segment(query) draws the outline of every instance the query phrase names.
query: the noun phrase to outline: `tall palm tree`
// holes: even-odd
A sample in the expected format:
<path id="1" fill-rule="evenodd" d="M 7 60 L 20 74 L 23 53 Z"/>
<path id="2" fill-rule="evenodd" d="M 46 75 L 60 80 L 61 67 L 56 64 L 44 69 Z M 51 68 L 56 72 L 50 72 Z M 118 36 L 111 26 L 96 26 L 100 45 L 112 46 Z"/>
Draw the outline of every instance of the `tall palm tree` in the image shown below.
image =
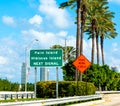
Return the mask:
<path id="1" fill-rule="evenodd" d="M 105 64 L 104 59 L 104 46 L 103 48 L 104 43 L 104 39 L 107 38 L 112 39 L 110 38 L 114 38 L 118 35 L 117 34 L 115 30 L 115 24 L 112 20 L 113 17 L 114 19 L 114 13 L 109 11 L 108 12 L 108 8 L 106 9 L 105 9 L 102 11 L 100 12 L 103 13 L 101 21 L 98 22 L 100 22 L 99 25 L 100 38 L 100 42 L 101 46 L 100 44 L 101 47 L 102 61 L 103 66 Z"/>
<path id="2" fill-rule="evenodd" d="M 77 23 L 76 21 L 77 25 L 77 29 L 76 42 L 76 58 L 83 53 L 83 43 L 84 33 L 85 23 L 88 7 L 87 9 L 88 5 L 87 7 L 88 3 L 89 5 L 88 0 L 70 0 L 67 2 L 65 2 L 61 4 L 62 7 L 71 6 L 71 8 L 77 7 L 77 11 L 76 9 L 77 15 Z M 82 81 L 82 73 L 79 74 L 77 70 L 76 69 L 75 77 L 76 75 L 75 79 L 77 80 L 77 79 L 81 81 Z"/>
<path id="3" fill-rule="evenodd" d="M 80 29 L 81 17 L 80 16 L 81 10 L 80 6 L 81 0 L 78 0 L 76 1 L 77 5 L 77 29 L 76 42 L 76 58 L 79 57 L 80 53 Z M 80 75 L 80 81 L 82 81 L 82 73 L 79 74 L 79 73 L 77 69 L 75 72 L 75 80 L 77 81 L 79 79 L 79 75 Z"/>
<path id="4" fill-rule="evenodd" d="M 81 5 L 81 0 L 69 0 L 60 4 L 60 8 L 64 8 L 68 6 L 72 6 L 70 7 L 73 8 L 77 5 L 77 28 L 76 41 L 76 59 L 80 54 L 80 31 L 81 19 L 81 15 L 80 17 L 81 12 L 80 3 Z M 79 77 L 78 73 L 79 75 L 78 70 L 76 70 L 75 73 L 75 79 L 77 82 L 78 79 L 78 75 Z M 82 80 L 82 78 L 79 79 Z M 80 74 L 82 74 L 81 72 Z M 81 75 L 80 76 L 81 78 Z"/>
<path id="5" fill-rule="evenodd" d="M 105 15 L 107 10 L 108 12 L 108 5 L 107 7 L 108 2 L 105 0 L 99 0 L 100 4 L 99 2 L 97 10 L 97 15 L 96 19 L 97 19 L 95 30 L 96 44 L 97 58 L 97 63 L 98 65 L 100 61 L 99 56 L 100 58 L 99 53 L 99 39 L 100 27 L 104 25 L 105 26 L 106 26 L 104 22 L 104 24 L 102 23 L 101 25 L 101 21 L 105 19 L 107 17 L 104 17 L 104 13 Z"/>
<path id="6" fill-rule="evenodd" d="M 88 9 L 89 2 L 86 0 L 82 0 L 81 5 L 81 37 L 80 41 L 81 39 L 80 44 L 80 54 L 83 54 L 83 43 L 84 33 L 86 21 L 87 16 L 87 12 L 89 8 Z"/>
<path id="7" fill-rule="evenodd" d="M 106 64 L 105 63 L 104 58 L 104 40 L 105 38 L 109 38 L 109 39 L 111 38 L 115 38 L 117 35 L 118 34 L 114 31 L 116 30 L 109 32 L 105 33 L 107 32 L 101 33 L 100 38 L 100 44 L 101 48 L 102 60 L 102 65 Z"/>
<path id="8" fill-rule="evenodd" d="M 95 43 L 95 37 L 96 39 L 97 58 L 97 64 L 99 64 L 99 35 L 101 39 L 101 43 L 102 59 L 102 63 L 104 63 L 103 45 L 103 43 L 105 36 L 112 38 L 114 38 L 116 35 L 116 33 L 114 29 L 114 25 L 112 24 L 107 25 L 109 24 L 107 23 L 112 23 L 111 18 L 112 20 L 113 15 L 109 13 L 112 13 L 110 12 L 109 12 L 107 4 L 108 4 L 107 0 L 68 0 L 68 1 L 61 4 L 60 6 L 61 8 L 65 8 L 66 6 L 70 6 L 71 8 L 76 7 L 77 7 L 77 27 L 76 44 L 76 58 L 81 54 L 83 53 L 83 45 L 84 29 L 89 32 L 90 35 L 89 38 L 92 38 L 92 47 L 91 58 L 91 62 L 94 63 L 94 59 Z M 75 80 L 78 80 L 78 71 L 76 71 L 75 74 Z M 82 82 L 82 73 L 80 73 L 80 79 Z M 81 28 L 81 32 L 80 30 Z M 109 37 L 108 35 L 109 33 Z"/>
<path id="9" fill-rule="evenodd" d="M 97 24 L 98 11 L 97 7 L 98 9 L 99 2 L 97 0 L 91 1 L 93 0 L 90 0 L 89 5 L 89 9 L 87 19 L 87 26 L 86 31 L 89 32 L 90 36 L 89 38 L 93 39 L 92 40 L 92 47 L 91 58 L 91 62 L 93 65 L 94 61 L 94 57 L 95 43 L 94 44 L 95 38 L 95 32 Z"/>
<path id="10" fill-rule="evenodd" d="M 94 38 L 96 37 L 96 41 L 97 57 L 97 64 L 99 64 L 99 49 L 98 40 L 100 35 L 101 38 L 101 43 L 102 41 L 101 45 L 102 55 L 103 53 L 103 41 L 102 39 L 104 39 L 104 33 L 108 33 L 111 28 L 111 32 L 114 28 L 113 25 L 109 25 L 106 23 L 111 23 L 111 20 L 113 16 L 113 13 L 111 12 L 109 12 L 107 4 L 108 4 L 107 0 L 95 0 L 90 2 L 91 4 L 89 8 L 90 8 L 88 12 L 88 17 L 87 17 L 89 21 L 88 22 L 88 27 L 87 31 L 89 31 L 89 35 L 91 32 L 90 38 L 92 38 L 92 49 L 91 62 L 94 63 L 94 47 L 95 49 L 94 44 L 95 46 L 94 42 Z M 113 31 L 112 34 L 113 36 Z M 102 57 L 103 59 L 103 56 Z"/>

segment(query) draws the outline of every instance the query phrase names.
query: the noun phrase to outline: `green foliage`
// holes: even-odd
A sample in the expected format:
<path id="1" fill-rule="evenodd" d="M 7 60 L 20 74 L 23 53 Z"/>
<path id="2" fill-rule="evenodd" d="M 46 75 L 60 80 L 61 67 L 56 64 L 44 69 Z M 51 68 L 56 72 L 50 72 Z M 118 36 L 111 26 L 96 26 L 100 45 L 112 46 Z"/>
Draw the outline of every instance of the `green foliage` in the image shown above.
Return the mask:
<path id="1" fill-rule="evenodd" d="M 75 68 L 72 64 L 73 61 L 69 61 L 69 62 L 65 64 L 66 65 L 62 67 L 63 71 L 63 79 L 66 81 L 71 81 L 75 80 L 75 76 L 74 78 L 75 74 Z"/>
<path id="2" fill-rule="evenodd" d="M 58 89 L 59 93 L 59 97 L 65 97 L 79 95 L 77 96 L 83 95 L 87 95 L 85 94 L 89 95 L 94 94 L 96 89 L 94 85 L 91 83 L 82 82 L 78 81 L 80 82 L 72 81 L 61 81 L 57 84 L 59 84 L 58 87 L 59 91 Z M 37 85 L 37 97 L 42 98 L 55 98 L 56 96 L 56 82 L 54 81 L 44 81 L 42 82 L 38 82 Z"/>
<path id="3" fill-rule="evenodd" d="M 19 84 L 17 83 L 12 83 L 6 79 L 0 79 L 0 83 L 1 87 L 0 85 L 0 91 L 18 91 L 19 89 Z"/>
<path id="4" fill-rule="evenodd" d="M 11 86 L 10 82 L 6 79 L 2 80 L 4 79 L 0 79 L 0 91 L 9 91 L 11 88 Z"/>
<path id="5" fill-rule="evenodd" d="M 0 91 L 19 91 L 20 89 L 19 90 L 19 85 L 21 84 L 14 82 L 16 83 L 11 82 L 6 79 L 0 79 Z M 27 87 L 27 91 L 34 91 L 34 84 L 30 83 L 28 83 Z M 22 89 L 21 90 L 24 91 L 24 87 L 25 89 L 24 85 L 22 85 Z"/>
<path id="6" fill-rule="evenodd" d="M 28 83 L 27 87 L 27 91 L 34 91 L 34 84 L 32 83 Z"/>
<path id="7" fill-rule="evenodd" d="M 51 97 L 55 97 L 56 87 L 55 81 L 51 82 L 53 81 L 45 81 L 47 82 L 41 81 L 43 82 L 38 82 L 37 85 L 37 97 L 43 98 L 44 96 L 46 98 Z"/>
<path id="8" fill-rule="evenodd" d="M 0 91 L 18 91 L 19 85 L 18 83 L 12 83 L 6 79 L 0 79 Z"/>
<path id="9" fill-rule="evenodd" d="M 120 90 L 120 73 L 115 72 L 115 71 L 110 69 L 108 65 L 105 65 L 101 66 L 96 64 L 92 64 L 87 70 L 87 75 L 85 74 L 83 74 L 83 81 L 85 81 L 90 82 L 94 84 L 98 90 Z M 75 68 L 72 64 L 73 61 L 71 61 L 67 63 L 66 62 L 65 66 L 62 67 L 63 71 L 63 79 L 66 81 L 74 81 L 75 79 L 74 80 L 75 72 Z"/>
<path id="10" fill-rule="evenodd" d="M 27 91 L 34 91 L 34 84 L 30 83 L 27 83 Z M 22 84 L 22 88 L 21 91 L 25 91 L 25 84 Z"/>
<path id="11" fill-rule="evenodd" d="M 98 90 L 102 89 L 103 90 L 118 90 L 119 86 L 118 84 L 120 80 L 120 74 L 110 69 L 108 65 L 98 66 L 100 65 L 92 64 L 87 71 L 87 80 L 89 82 L 95 83 L 94 84 L 98 89 Z M 86 75 L 84 74 L 83 80 L 84 80 L 86 79 Z M 102 88 L 99 88 L 100 87 Z"/>
<path id="12" fill-rule="evenodd" d="M 9 91 L 18 91 L 19 89 L 19 84 L 17 83 L 11 83 L 11 90 Z"/>

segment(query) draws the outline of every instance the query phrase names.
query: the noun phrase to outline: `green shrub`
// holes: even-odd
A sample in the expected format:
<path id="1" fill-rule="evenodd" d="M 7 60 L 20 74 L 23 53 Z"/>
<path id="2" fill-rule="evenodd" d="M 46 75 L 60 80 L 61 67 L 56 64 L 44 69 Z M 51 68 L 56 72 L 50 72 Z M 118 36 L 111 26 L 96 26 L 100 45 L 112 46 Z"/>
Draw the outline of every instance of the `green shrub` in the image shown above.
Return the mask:
<path id="1" fill-rule="evenodd" d="M 95 90 L 95 86 L 91 83 L 82 82 L 78 81 L 79 82 L 75 81 L 59 81 L 58 85 L 58 89 L 59 97 L 64 97 L 73 96 L 78 95 L 76 96 L 85 95 L 89 95 L 94 94 L 96 89 Z M 41 81 L 43 82 L 38 82 L 37 85 L 37 97 L 42 98 L 55 98 L 56 96 L 56 82 L 54 81 Z"/>

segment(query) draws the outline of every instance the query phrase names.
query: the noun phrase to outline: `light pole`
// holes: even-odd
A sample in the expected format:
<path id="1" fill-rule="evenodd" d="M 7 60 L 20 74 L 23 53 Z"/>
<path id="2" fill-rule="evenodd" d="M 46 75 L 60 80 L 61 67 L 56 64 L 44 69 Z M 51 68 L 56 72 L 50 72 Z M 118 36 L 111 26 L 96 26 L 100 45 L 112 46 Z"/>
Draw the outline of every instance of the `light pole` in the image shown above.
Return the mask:
<path id="1" fill-rule="evenodd" d="M 28 67 L 27 54 L 28 48 L 32 45 L 34 41 L 38 41 L 38 39 L 35 39 L 31 41 L 25 48 L 25 91 L 27 91 L 27 86 L 28 74 L 27 76 L 28 73 L 27 72 L 29 71 Z"/>

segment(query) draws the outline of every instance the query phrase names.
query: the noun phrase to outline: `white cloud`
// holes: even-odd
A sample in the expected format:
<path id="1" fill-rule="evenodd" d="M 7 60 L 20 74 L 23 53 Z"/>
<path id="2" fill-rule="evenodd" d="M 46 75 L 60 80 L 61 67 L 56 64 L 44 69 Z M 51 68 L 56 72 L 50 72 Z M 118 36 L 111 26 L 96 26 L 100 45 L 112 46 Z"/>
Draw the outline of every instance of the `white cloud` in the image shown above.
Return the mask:
<path id="1" fill-rule="evenodd" d="M 19 43 L 12 38 L 9 37 L 5 38 L 7 37 L 0 39 L 0 69 L 1 69 L 0 71 L 1 75 L 0 77 L 5 78 L 12 78 L 8 80 L 13 80 L 13 82 L 16 78 L 16 81 L 20 81 L 19 77 L 20 75 L 21 69 L 20 71 L 21 63 L 22 62 L 24 57 L 21 57 L 22 51 L 24 54 L 24 52 L 21 48 L 22 45 L 20 46 L 21 43 Z"/>
<path id="2" fill-rule="evenodd" d="M 62 37 L 66 37 L 68 33 L 66 31 L 62 31 L 58 33 L 58 36 Z"/>
<path id="3" fill-rule="evenodd" d="M 30 38 L 37 39 L 40 41 L 40 46 L 43 48 L 48 48 L 56 44 L 60 45 L 64 45 L 65 39 L 66 35 L 67 37 L 67 32 L 65 31 L 61 31 L 56 33 L 48 32 L 40 32 L 36 30 L 32 29 L 28 30 L 29 31 L 26 30 L 22 31 L 22 34 L 27 37 L 29 34 Z"/>
<path id="4" fill-rule="evenodd" d="M 10 79 L 14 79 L 12 78 L 16 77 L 12 74 L 6 74 L 6 78 Z"/>
<path id="5" fill-rule="evenodd" d="M 57 5 L 55 0 L 50 0 L 48 3 L 48 0 L 40 0 L 39 11 L 43 13 L 46 17 L 46 19 L 47 19 L 58 27 L 61 28 L 65 28 L 69 26 L 69 18 L 70 18 L 66 10 L 64 9 L 59 9 Z"/>
<path id="6" fill-rule="evenodd" d="M 40 32 L 36 30 L 32 29 L 28 30 L 30 31 L 22 31 L 23 35 L 25 35 L 27 37 L 29 34 L 30 38 L 37 38 L 40 42 L 40 46 L 43 48 L 50 48 L 52 46 L 58 44 L 56 45 L 60 45 L 65 46 L 65 38 L 66 40 L 66 46 L 74 46 L 72 47 L 76 48 L 76 37 L 71 35 L 68 36 L 67 34 L 69 33 L 65 31 L 61 31 L 57 33 L 47 32 Z M 91 40 L 84 40 L 84 45 L 83 43 L 84 47 L 84 53 L 90 60 L 91 52 Z"/>
<path id="7" fill-rule="evenodd" d="M 110 47 L 106 52 L 106 48 L 104 52 L 105 62 L 107 64 L 110 66 L 120 66 L 120 58 L 119 60 L 120 56 L 120 48 L 118 43 L 115 42 L 113 43 L 108 47 Z"/>
<path id="8" fill-rule="evenodd" d="M 117 43 L 113 43 L 112 46 L 112 52 L 118 52 L 119 51 L 118 44 Z"/>
<path id="9" fill-rule="evenodd" d="M 72 47 L 76 48 L 76 38 L 74 36 L 70 35 L 68 36 L 66 36 L 64 40 L 62 45 L 64 46 L 65 44 L 65 39 L 66 41 L 66 46 L 74 46 Z"/>
<path id="10" fill-rule="evenodd" d="M 3 65 L 7 63 L 7 58 L 0 56 L 0 65 Z"/>
<path id="11" fill-rule="evenodd" d="M 7 25 L 14 26 L 15 26 L 15 22 L 13 17 L 7 16 L 3 16 L 2 19 L 3 23 Z"/>
<path id="12" fill-rule="evenodd" d="M 29 19 L 29 23 L 31 24 L 40 25 L 42 22 L 42 17 L 40 15 L 37 15 L 33 16 L 33 17 Z"/>

